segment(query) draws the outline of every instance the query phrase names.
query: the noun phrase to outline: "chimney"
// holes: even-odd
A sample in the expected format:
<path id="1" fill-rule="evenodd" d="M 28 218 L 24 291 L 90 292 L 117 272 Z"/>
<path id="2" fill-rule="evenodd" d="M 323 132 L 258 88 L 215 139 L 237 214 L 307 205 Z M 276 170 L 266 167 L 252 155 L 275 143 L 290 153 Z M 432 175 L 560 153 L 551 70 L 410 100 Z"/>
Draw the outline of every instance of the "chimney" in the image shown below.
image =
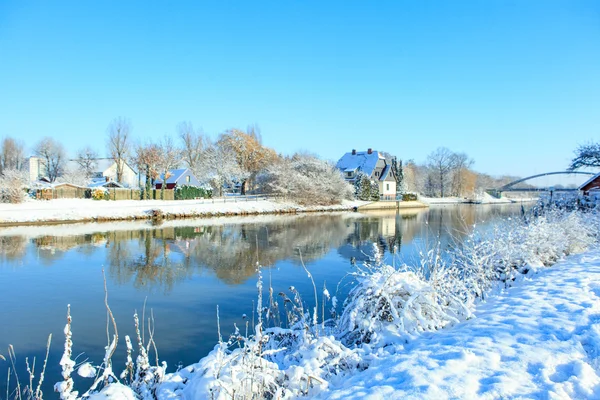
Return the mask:
<path id="1" fill-rule="evenodd" d="M 370 154 L 372 154 L 372 148 L 369 148 L 367 153 Z"/>
<path id="2" fill-rule="evenodd" d="M 352 155 L 356 155 L 356 149 L 352 149 Z"/>

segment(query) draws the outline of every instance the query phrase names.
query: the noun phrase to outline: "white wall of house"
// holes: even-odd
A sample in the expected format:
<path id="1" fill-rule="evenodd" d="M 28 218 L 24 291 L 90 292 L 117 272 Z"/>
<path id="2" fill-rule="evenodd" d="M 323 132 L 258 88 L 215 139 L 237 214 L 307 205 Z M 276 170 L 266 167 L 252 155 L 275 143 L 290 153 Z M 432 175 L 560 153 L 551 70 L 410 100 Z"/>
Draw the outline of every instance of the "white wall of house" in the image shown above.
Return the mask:
<path id="1" fill-rule="evenodd" d="M 380 194 L 384 195 L 389 196 L 389 195 L 394 196 L 396 195 L 396 184 L 395 180 L 390 179 L 390 180 L 383 181 L 379 181 L 379 188 Z"/>
<path id="2" fill-rule="evenodd" d="M 138 178 L 136 172 L 130 168 L 127 164 L 124 164 L 123 171 L 123 177 L 119 183 L 127 187 L 138 187 Z M 117 181 L 117 165 L 115 161 L 110 167 L 103 171 L 103 177 L 109 177 L 112 181 Z"/>
<path id="3" fill-rule="evenodd" d="M 37 157 L 30 157 L 28 163 L 29 181 L 32 182 L 36 181 L 43 173 L 44 168 L 40 161 L 41 160 Z"/>

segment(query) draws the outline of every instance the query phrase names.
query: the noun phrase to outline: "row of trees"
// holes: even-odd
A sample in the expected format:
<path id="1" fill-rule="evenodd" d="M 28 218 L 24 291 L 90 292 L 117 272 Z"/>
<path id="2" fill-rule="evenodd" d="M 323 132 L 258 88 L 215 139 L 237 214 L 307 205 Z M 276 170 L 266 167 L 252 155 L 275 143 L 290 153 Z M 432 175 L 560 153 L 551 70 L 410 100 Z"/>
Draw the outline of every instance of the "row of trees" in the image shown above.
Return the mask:
<path id="1" fill-rule="evenodd" d="M 259 126 L 251 125 L 245 130 L 229 129 L 213 140 L 190 122 L 181 122 L 176 129 L 176 136 L 166 135 L 158 140 L 135 139 L 132 135 L 133 127 L 128 119 L 119 117 L 110 122 L 106 134 L 107 155 L 116 162 L 116 181 L 122 181 L 125 163 L 129 164 L 149 178 L 137 184 L 149 186 L 160 176 L 168 176 L 168 171 L 178 167 L 187 167 L 201 180 L 211 185 L 216 195 L 221 195 L 224 185 L 239 184 L 242 194 L 251 190 L 288 195 L 292 192 L 314 193 L 326 190 L 317 186 L 335 187 L 331 193 L 347 197 L 347 190 L 336 169 L 313 154 L 301 153 L 288 157 L 279 156 L 273 149 L 262 144 Z M 474 162 L 467 154 L 440 147 L 431 153 L 423 164 L 418 164 L 411 160 L 405 163 L 384 152 L 395 173 L 399 193 L 408 191 L 421 193 L 432 197 L 467 196 L 482 189 L 500 186 L 518 178 L 513 176 L 494 177 L 475 172 L 472 168 Z M 76 162 L 76 167 L 68 169 L 66 151 L 61 143 L 50 137 L 45 137 L 33 146 L 33 152 L 40 160 L 48 178 L 52 181 L 59 179 L 78 184 L 85 184 L 96 170 L 99 153 L 88 146 L 79 149 L 72 160 Z M 13 172 L 26 170 L 25 147 L 23 143 L 7 136 L 0 143 L 0 176 L 21 176 Z M 590 143 L 578 147 L 570 169 L 600 166 L 600 143 Z M 372 188 L 362 197 L 374 197 Z M 354 191 L 366 192 L 365 186 Z"/>

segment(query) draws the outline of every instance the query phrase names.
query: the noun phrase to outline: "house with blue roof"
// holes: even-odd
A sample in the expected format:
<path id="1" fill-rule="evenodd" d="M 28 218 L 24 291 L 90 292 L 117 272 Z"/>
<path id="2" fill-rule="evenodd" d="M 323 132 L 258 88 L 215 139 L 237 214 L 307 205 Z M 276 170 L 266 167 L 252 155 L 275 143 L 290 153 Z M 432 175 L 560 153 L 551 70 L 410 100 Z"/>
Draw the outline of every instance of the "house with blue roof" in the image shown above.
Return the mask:
<path id="1" fill-rule="evenodd" d="M 354 184 L 360 173 L 367 175 L 372 182 L 377 182 L 379 187 L 379 193 L 384 196 L 396 197 L 396 180 L 392 169 L 391 162 L 380 152 L 369 149 L 366 151 L 358 151 L 354 150 L 343 155 L 337 163 L 336 166 L 343 175 L 344 179 L 350 183 Z"/>
<path id="2" fill-rule="evenodd" d="M 179 186 L 185 186 L 183 185 L 198 187 L 203 187 L 196 177 L 195 177 L 190 169 L 185 168 L 183 169 L 175 169 L 171 170 L 167 173 L 166 184 L 166 189 L 174 189 Z M 155 189 L 162 189 L 163 179 L 164 181 L 164 177 L 162 174 L 155 182 Z"/>

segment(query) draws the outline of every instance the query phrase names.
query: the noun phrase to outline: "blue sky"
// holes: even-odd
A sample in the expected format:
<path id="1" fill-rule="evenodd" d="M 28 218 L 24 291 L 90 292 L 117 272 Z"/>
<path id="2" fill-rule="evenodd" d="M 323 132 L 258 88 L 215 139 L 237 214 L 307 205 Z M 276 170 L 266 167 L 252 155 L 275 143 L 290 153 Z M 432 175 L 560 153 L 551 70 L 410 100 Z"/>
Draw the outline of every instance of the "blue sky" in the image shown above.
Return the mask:
<path id="1" fill-rule="evenodd" d="M 565 168 L 577 145 L 600 137 L 600 1 L 491 1 L 222 1 L 164 2 L 142 1 L 25 1 L 0 0 L 0 135 L 20 138 L 31 149 L 40 138 L 50 135 L 62 141 L 71 154 L 88 143 L 105 154 L 106 127 L 113 118 L 123 115 L 132 121 L 134 137 L 156 139 L 174 132 L 179 121 L 191 121 L 212 137 L 229 128 L 256 123 L 261 127 L 264 143 L 285 154 L 306 149 L 334 161 L 351 148 L 383 150 L 421 163 L 439 145 L 468 154 L 475 160 L 474 169 L 494 175 L 511 174 L 523 176 Z"/>

